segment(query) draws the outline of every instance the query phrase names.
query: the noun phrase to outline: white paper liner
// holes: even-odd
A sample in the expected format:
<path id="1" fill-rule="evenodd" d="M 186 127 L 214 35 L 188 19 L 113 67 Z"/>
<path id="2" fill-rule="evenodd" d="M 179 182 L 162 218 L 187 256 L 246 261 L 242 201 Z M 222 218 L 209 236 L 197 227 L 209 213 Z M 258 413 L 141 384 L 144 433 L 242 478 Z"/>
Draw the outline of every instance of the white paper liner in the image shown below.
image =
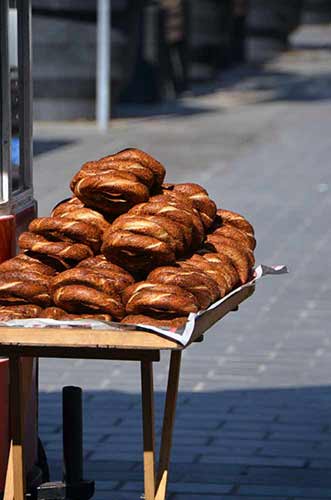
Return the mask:
<path id="1" fill-rule="evenodd" d="M 254 269 L 254 278 L 249 282 L 235 289 L 221 299 L 214 303 L 206 310 L 190 314 L 185 325 L 178 329 L 170 329 L 141 324 L 137 325 L 132 325 L 114 322 L 109 322 L 97 320 L 91 320 L 81 319 L 64 321 L 42 318 L 15 320 L 4 322 L 0 322 L 0 327 L 27 328 L 58 328 L 62 329 L 73 328 L 82 328 L 96 330 L 118 330 L 122 331 L 129 330 L 147 330 L 161 335 L 176 341 L 185 346 L 189 343 L 195 329 L 196 323 L 196 319 L 202 316 L 207 315 L 214 309 L 245 288 L 252 287 L 261 277 L 269 275 L 279 275 L 288 273 L 288 268 L 284 265 L 273 266 L 259 265 Z"/>

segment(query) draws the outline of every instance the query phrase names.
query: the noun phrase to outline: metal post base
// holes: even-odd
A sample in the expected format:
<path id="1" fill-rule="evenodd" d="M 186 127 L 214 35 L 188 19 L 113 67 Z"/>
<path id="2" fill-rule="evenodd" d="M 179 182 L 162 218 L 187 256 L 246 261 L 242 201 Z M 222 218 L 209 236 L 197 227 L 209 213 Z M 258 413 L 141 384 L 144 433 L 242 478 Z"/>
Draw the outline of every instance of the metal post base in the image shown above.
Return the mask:
<path id="1" fill-rule="evenodd" d="M 45 483 L 37 488 L 37 499 L 40 500 L 88 500 L 93 497 L 95 490 L 95 486 L 94 481 L 80 481 L 79 483 L 73 484 L 66 484 L 62 482 L 55 482 Z"/>

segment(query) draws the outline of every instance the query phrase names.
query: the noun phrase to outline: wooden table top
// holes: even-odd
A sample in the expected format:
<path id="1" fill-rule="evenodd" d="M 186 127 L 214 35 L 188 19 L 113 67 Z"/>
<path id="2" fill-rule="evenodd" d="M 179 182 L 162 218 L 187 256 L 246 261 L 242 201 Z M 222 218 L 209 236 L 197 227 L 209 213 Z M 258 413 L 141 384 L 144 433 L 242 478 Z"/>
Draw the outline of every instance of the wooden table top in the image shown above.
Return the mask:
<path id="1" fill-rule="evenodd" d="M 42 328 L 0 327 L 0 356 L 12 355 L 46 357 L 77 357 L 103 357 L 109 350 L 107 357 L 115 357 L 120 358 L 122 351 L 132 351 L 129 359 L 137 357 L 133 351 L 181 350 L 187 348 L 177 342 L 158 334 L 143 330 L 125 330 L 121 331 L 116 329 L 102 330 L 94 330 L 82 328 Z M 190 343 L 198 339 L 215 323 L 231 311 L 236 310 L 239 304 L 248 298 L 254 291 L 254 286 L 243 289 L 228 299 L 213 310 L 202 316 L 197 318 L 195 328 Z"/>

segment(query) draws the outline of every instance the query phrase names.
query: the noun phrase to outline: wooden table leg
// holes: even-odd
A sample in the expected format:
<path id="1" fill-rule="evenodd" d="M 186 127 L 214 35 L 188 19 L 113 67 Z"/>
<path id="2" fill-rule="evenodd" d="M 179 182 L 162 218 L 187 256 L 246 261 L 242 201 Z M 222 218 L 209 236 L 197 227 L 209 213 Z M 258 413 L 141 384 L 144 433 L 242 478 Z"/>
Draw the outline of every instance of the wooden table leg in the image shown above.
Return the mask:
<path id="1" fill-rule="evenodd" d="M 33 370 L 34 362 L 33 358 L 24 358 L 24 364 L 20 363 L 21 374 L 22 384 L 23 398 L 24 410 L 24 427 L 25 425 L 26 414 L 28 410 L 28 404 L 31 393 L 32 387 L 31 387 L 33 375 Z M 13 465 L 13 443 L 11 439 L 9 453 L 5 486 L 4 495 L 3 500 L 13 500 L 14 496 L 14 488 Z"/>
<path id="2" fill-rule="evenodd" d="M 150 361 L 141 361 L 141 384 L 142 402 L 143 424 L 144 446 L 144 473 L 145 495 L 145 500 L 154 500 L 155 496 L 155 442 L 154 419 L 154 398 L 153 375 L 153 363 Z"/>
<path id="3" fill-rule="evenodd" d="M 25 481 L 24 450 L 23 440 L 24 432 L 24 397 L 21 361 L 19 357 L 13 356 L 9 358 L 10 401 L 10 434 L 11 438 L 9 462 L 8 467 L 8 482 L 6 479 L 6 488 L 8 483 L 8 488 L 5 492 L 4 498 L 10 500 L 25 500 Z"/>
<path id="4" fill-rule="evenodd" d="M 169 469 L 173 430 L 175 421 L 175 415 L 178 392 L 182 351 L 172 351 L 171 356 L 165 405 L 163 424 L 159 462 L 155 500 L 165 500 L 167 487 Z"/>

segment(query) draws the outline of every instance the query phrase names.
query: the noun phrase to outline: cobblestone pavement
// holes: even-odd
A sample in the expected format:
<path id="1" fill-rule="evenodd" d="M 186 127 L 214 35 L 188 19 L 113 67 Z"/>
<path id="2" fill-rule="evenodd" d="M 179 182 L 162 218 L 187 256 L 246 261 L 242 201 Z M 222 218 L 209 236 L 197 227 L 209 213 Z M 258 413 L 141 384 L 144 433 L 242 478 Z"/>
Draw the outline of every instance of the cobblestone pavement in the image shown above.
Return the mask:
<path id="1" fill-rule="evenodd" d="M 72 144 L 38 157 L 35 169 L 36 188 L 41 214 L 45 214 L 60 197 L 72 174 L 84 160 L 100 156 L 128 144 L 137 145 L 153 153 L 167 165 L 169 180 L 202 182 L 219 205 L 245 213 L 255 226 L 258 240 L 257 263 L 290 265 L 291 274 L 262 281 L 251 299 L 211 330 L 203 343 L 194 345 L 185 352 L 174 444 L 169 500 L 219 499 L 272 500 L 315 500 L 331 498 L 331 410 L 330 263 L 331 231 L 330 227 L 331 193 L 330 167 L 331 149 L 331 109 L 330 28 L 300 31 L 295 37 L 296 48 L 261 70 L 241 69 L 222 76 L 218 85 L 199 89 L 196 96 L 184 99 L 180 104 L 161 108 L 161 115 L 115 120 L 109 135 L 97 135 L 90 125 L 38 125 L 35 130 L 38 141 L 50 138 L 72 140 Z M 140 388 L 138 363 L 44 360 L 41 364 L 40 429 L 54 477 L 59 477 L 61 468 L 61 423 L 60 388 L 68 384 L 77 384 L 85 388 L 85 442 L 86 476 L 97 479 L 96 500 L 138 500 L 143 489 L 141 455 Z M 168 358 L 164 356 L 156 368 L 157 435 L 159 431 Z"/>

